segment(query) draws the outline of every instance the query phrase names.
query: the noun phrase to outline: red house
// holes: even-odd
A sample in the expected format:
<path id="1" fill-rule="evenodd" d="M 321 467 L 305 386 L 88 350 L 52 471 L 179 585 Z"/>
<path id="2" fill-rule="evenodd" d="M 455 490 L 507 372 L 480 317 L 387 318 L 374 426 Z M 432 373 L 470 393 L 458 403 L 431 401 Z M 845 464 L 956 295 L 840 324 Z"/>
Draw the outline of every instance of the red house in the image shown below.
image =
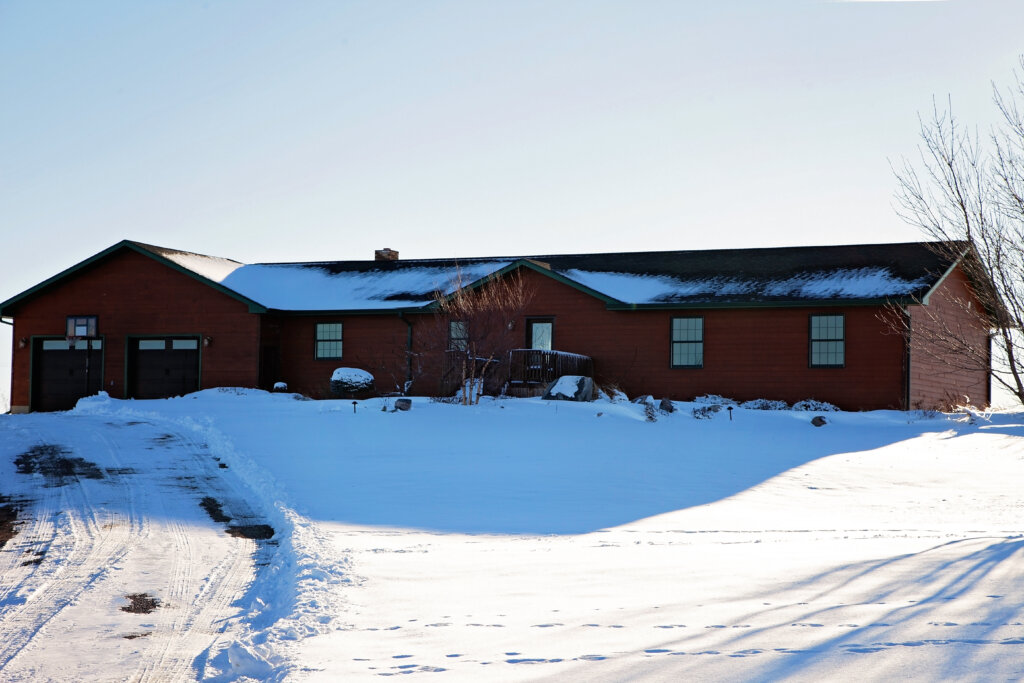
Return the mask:
<path id="1" fill-rule="evenodd" d="M 247 264 L 125 240 L 0 304 L 0 318 L 13 325 L 11 412 L 68 409 L 80 398 L 103 390 L 118 398 L 158 398 L 219 386 L 272 387 L 278 382 L 314 398 L 328 397 L 331 372 L 340 365 L 371 371 L 382 393 L 412 383 L 412 393 L 436 394 L 442 368 L 420 361 L 436 323 L 437 296 L 517 274 L 532 293 L 527 306 L 508 327 L 551 379 L 562 359 L 590 370 L 599 384 L 616 385 L 630 395 L 647 394 L 681 400 L 712 392 L 738 399 L 825 400 L 847 409 L 936 407 L 967 396 L 976 404 L 989 403 L 989 380 L 985 370 L 963 370 L 919 351 L 885 319 L 889 315 L 906 316 L 912 330 L 930 323 L 923 306 L 967 330 L 987 349 L 988 329 L 952 303 L 974 295 L 957 259 L 945 258 L 924 243 L 425 260 L 400 260 L 393 250 L 380 250 L 373 261 Z M 460 326 L 448 328 L 457 347 Z"/>

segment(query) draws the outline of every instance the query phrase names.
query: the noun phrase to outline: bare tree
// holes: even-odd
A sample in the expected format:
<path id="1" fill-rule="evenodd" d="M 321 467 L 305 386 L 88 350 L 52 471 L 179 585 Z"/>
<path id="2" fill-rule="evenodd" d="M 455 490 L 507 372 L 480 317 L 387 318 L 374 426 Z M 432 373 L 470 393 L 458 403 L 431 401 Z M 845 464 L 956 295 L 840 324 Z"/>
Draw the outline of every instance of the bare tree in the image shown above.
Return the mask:
<path id="1" fill-rule="evenodd" d="M 959 310 L 958 320 L 973 320 L 966 326 L 975 331 L 980 327 L 990 330 L 1004 367 L 993 367 L 988 355 L 988 338 L 980 349 L 977 335 L 933 311 L 927 311 L 928 324 L 915 329 L 911 342 L 924 352 L 964 369 L 983 369 L 1024 403 L 1024 359 L 1020 334 L 1024 327 L 1024 117 L 1018 104 L 1024 97 L 1024 79 L 1015 72 L 1015 83 L 1006 92 L 993 85 L 993 97 L 1000 119 L 986 137 L 970 131 L 954 117 L 950 104 L 944 112 L 934 102 L 931 115 L 920 120 L 920 158 L 917 164 L 906 161 L 895 171 L 897 179 L 897 212 L 906 221 L 922 230 L 940 254 L 952 260 L 963 257 L 961 264 L 971 284 L 976 302 L 968 295 L 951 301 Z"/>
<path id="2" fill-rule="evenodd" d="M 478 286 L 472 287 L 462 281 L 461 271 L 457 273 L 450 294 L 436 293 L 435 326 L 432 338 L 432 356 L 441 351 L 443 368 L 458 377 L 463 391 L 463 404 L 476 404 L 483 393 L 485 381 L 496 368 L 506 362 L 510 351 L 520 345 L 522 332 L 516 329 L 516 323 L 523 315 L 533 295 L 532 289 L 526 284 L 519 270 L 499 276 L 491 276 Z"/>

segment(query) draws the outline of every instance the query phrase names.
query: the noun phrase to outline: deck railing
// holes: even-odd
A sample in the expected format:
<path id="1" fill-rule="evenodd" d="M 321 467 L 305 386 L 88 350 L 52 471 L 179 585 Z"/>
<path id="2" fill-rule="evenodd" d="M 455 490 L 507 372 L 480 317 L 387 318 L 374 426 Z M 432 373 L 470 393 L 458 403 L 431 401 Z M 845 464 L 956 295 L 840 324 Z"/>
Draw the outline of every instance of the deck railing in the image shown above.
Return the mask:
<path id="1" fill-rule="evenodd" d="M 508 379 L 510 387 L 535 386 L 543 386 L 565 375 L 593 376 L 593 362 L 590 357 L 579 354 L 553 350 L 515 349 L 509 352 L 508 369 Z"/>

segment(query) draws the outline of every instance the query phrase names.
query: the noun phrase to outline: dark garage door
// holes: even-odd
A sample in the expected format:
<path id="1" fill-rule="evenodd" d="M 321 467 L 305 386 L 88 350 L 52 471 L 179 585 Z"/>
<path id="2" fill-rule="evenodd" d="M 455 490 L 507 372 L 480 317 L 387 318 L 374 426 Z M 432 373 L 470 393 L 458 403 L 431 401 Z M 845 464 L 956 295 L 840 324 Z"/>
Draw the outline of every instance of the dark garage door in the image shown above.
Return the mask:
<path id="1" fill-rule="evenodd" d="M 102 387 L 103 352 L 101 340 L 78 340 L 72 349 L 66 339 L 38 339 L 34 341 L 33 356 L 31 408 L 37 411 L 55 411 L 72 409 L 80 398 L 96 394 Z"/>
<path id="2" fill-rule="evenodd" d="M 129 345 L 128 376 L 129 397 L 143 399 L 163 398 L 182 395 L 199 390 L 200 365 L 199 341 L 196 337 L 170 337 L 166 338 L 131 339 Z"/>

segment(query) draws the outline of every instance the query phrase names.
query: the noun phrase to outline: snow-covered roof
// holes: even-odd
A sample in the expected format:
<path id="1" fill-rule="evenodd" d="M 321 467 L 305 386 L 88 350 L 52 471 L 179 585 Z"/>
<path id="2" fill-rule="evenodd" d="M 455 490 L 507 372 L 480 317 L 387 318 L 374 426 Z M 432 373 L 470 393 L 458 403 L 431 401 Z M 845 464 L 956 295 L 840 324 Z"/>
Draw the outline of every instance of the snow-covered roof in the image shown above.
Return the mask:
<path id="1" fill-rule="evenodd" d="M 951 262 L 926 243 L 891 244 L 617 253 L 391 261 L 327 261 L 321 262 L 242 264 L 228 260 L 148 246 L 161 256 L 269 309 L 292 311 L 378 311 L 426 307 L 435 301 L 435 293 L 450 294 L 459 286 L 468 286 L 515 264 L 551 274 L 606 300 L 609 306 L 695 306 L 820 303 L 830 301 L 853 302 L 924 296 L 951 266 Z"/>
<path id="2" fill-rule="evenodd" d="M 272 309 L 303 311 L 328 310 L 382 310 L 425 306 L 435 301 L 435 291 L 445 295 L 455 291 L 457 282 L 468 284 L 484 278 L 508 264 L 508 262 L 488 261 L 457 266 L 426 265 L 394 269 L 357 270 L 333 272 L 326 267 L 297 264 L 261 264 L 247 265 L 235 270 L 223 280 L 221 284 Z"/>
<path id="3" fill-rule="evenodd" d="M 729 301 L 741 298 L 748 300 L 759 299 L 768 301 L 782 298 L 808 300 L 839 299 L 872 299 L 907 295 L 928 284 L 928 278 L 923 276 L 914 280 L 907 280 L 895 275 L 888 268 L 858 268 L 816 272 L 807 271 L 776 279 L 768 278 L 714 276 L 705 278 L 683 279 L 667 275 L 590 271 L 573 269 L 561 272 L 567 278 L 624 303 L 645 305 L 705 301 Z"/>
<path id="4" fill-rule="evenodd" d="M 184 268 L 269 309 L 289 311 L 375 311 L 423 307 L 434 302 L 437 294 L 448 295 L 458 288 L 485 278 L 512 263 L 506 259 L 472 259 L 464 261 L 369 261 L 242 264 L 232 260 L 135 243 Z"/>
<path id="5" fill-rule="evenodd" d="M 814 305 L 828 302 L 861 303 L 895 299 L 923 299 L 953 265 L 954 260 L 927 243 L 916 243 L 750 249 L 701 250 L 444 259 L 243 264 L 234 260 L 125 241 L 1 304 L 0 311 L 6 316 L 16 303 L 74 271 L 123 247 L 150 254 L 254 306 L 253 310 L 311 311 L 394 311 L 423 309 L 434 303 L 438 292 L 444 296 L 507 269 L 522 266 L 547 274 L 604 301 L 609 308 L 753 306 L 760 305 Z"/>

